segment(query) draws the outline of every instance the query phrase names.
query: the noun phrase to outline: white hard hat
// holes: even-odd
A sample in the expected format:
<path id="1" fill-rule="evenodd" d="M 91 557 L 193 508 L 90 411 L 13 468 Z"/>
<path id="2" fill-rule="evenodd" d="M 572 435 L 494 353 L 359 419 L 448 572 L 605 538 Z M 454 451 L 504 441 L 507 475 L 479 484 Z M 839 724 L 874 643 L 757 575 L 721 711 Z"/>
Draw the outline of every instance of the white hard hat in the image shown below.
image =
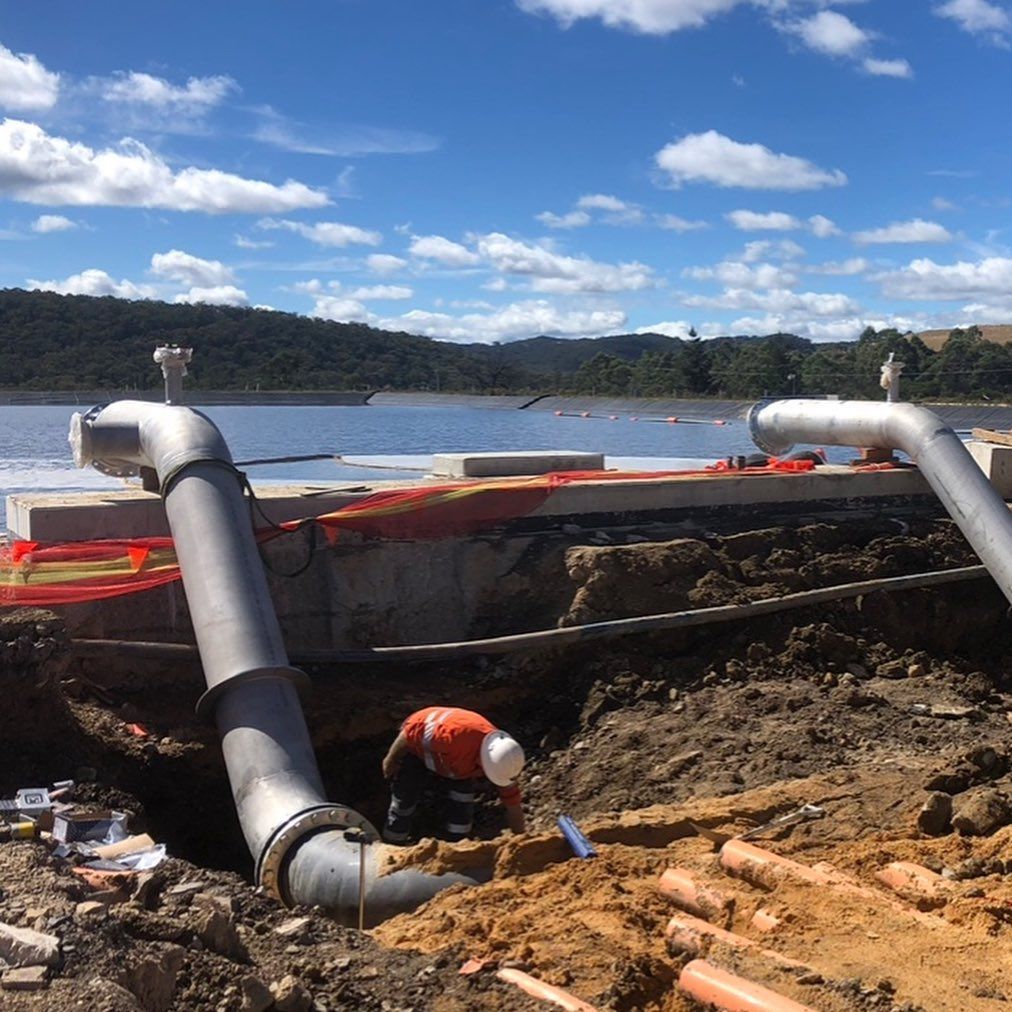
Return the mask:
<path id="1" fill-rule="evenodd" d="M 525 763 L 524 751 L 517 741 L 504 731 L 494 730 L 485 735 L 480 748 L 480 762 L 486 777 L 496 786 L 505 787 L 517 779 Z"/>

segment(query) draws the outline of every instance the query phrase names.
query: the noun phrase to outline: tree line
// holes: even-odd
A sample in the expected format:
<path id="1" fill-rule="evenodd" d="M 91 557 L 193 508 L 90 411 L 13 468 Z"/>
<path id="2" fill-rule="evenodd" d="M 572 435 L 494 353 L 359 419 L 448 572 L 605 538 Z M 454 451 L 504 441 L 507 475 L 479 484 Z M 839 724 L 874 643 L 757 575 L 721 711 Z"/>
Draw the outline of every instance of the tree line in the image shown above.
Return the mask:
<path id="1" fill-rule="evenodd" d="M 160 374 L 151 357 L 155 344 L 181 344 L 196 348 L 187 385 L 203 390 L 410 390 L 521 394 L 562 393 L 650 397 L 751 397 L 833 393 L 846 396 L 881 398 L 878 369 L 890 352 L 906 364 L 902 379 L 905 398 L 999 399 L 1012 397 L 1012 346 L 985 341 L 976 327 L 954 331 L 938 352 L 928 347 L 915 335 L 868 328 L 857 341 L 819 344 L 791 334 L 682 339 L 656 334 L 623 335 L 575 341 L 542 337 L 503 345 L 457 344 L 350 323 L 334 323 L 276 311 L 71 296 L 8 289 L 0 291 L 0 388 L 24 390 L 145 390 L 160 386 Z"/>

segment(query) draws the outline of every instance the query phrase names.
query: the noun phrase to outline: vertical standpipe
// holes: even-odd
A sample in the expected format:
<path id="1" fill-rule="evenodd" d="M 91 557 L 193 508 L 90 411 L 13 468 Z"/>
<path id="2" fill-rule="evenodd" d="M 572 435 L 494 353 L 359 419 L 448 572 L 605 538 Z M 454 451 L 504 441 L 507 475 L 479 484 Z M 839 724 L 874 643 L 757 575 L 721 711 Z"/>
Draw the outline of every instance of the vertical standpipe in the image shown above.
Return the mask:
<path id="1" fill-rule="evenodd" d="M 376 873 L 376 845 L 361 847 L 343 836 L 347 829 L 362 829 L 376 836 L 368 822 L 351 808 L 327 802 L 298 695 L 309 687 L 309 677 L 289 664 L 240 481 L 227 446 L 216 426 L 202 413 L 184 407 L 123 400 L 72 418 L 70 437 L 76 464 L 122 475 L 148 468 L 156 471 L 208 688 L 197 704 L 198 715 L 216 721 L 241 828 L 256 863 L 256 880 L 287 904 L 319 905 L 347 925 L 359 923 L 361 863 L 365 860 L 365 924 L 413 909 L 450 884 L 475 882 L 461 875 L 434 876 L 406 870 L 382 877 Z"/>
<path id="2" fill-rule="evenodd" d="M 1012 514 L 954 431 L 929 410 L 909 403 L 791 399 L 755 404 L 747 415 L 751 436 L 758 447 L 768 454 L 783 455 L 796 443 L 869 447 L 901 450 L 913 460 L 1006 597 L 1012 604 Z"/>

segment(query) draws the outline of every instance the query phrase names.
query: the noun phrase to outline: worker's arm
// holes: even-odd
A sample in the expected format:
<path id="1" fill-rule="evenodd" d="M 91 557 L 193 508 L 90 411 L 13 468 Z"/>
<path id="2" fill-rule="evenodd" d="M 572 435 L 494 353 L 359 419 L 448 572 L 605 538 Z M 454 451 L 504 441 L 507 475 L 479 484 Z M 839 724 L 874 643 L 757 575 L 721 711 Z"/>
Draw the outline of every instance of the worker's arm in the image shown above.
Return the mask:
<path id="1" fill-rule="evenodd" d="M 397 775 L 404 757 L 408 751 L 408 744 L 404 734 L 400 733 L 394 740 L 382 762 L 382 771 L 385 779 L 392 779 Z"/>
<path id="2" fill-rule="evenodd" d="M 525 832 L 525 820 L 521 792 L 516 782 L 499 788 L 500 798 L 505 809 L 507 825 L 512 832 L 518 834 Z"/>

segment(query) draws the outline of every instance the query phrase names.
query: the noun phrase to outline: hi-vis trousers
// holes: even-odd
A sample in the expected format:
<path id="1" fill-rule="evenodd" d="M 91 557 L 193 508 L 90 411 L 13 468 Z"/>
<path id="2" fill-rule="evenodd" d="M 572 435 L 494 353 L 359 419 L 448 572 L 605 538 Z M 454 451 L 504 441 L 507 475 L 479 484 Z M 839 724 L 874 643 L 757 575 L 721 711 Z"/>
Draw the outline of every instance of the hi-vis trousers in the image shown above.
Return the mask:
<path id="1" fill-rule="evenodd" d="M 382 835 L 384 840 L 391 843 L 404 843 L 410 841 L 412 821 L 427 781 L 428 772 L 423 762 L 409 753 L 403 760 L 400 768 L 392 783 L 392 796 Z M 472 830 L 475 799 L 475 783 L 471 780 L 459 780 L 437 777 L 446 792 L 444 832 L 446 840 L 455 841 L 463 840 Z"/>

